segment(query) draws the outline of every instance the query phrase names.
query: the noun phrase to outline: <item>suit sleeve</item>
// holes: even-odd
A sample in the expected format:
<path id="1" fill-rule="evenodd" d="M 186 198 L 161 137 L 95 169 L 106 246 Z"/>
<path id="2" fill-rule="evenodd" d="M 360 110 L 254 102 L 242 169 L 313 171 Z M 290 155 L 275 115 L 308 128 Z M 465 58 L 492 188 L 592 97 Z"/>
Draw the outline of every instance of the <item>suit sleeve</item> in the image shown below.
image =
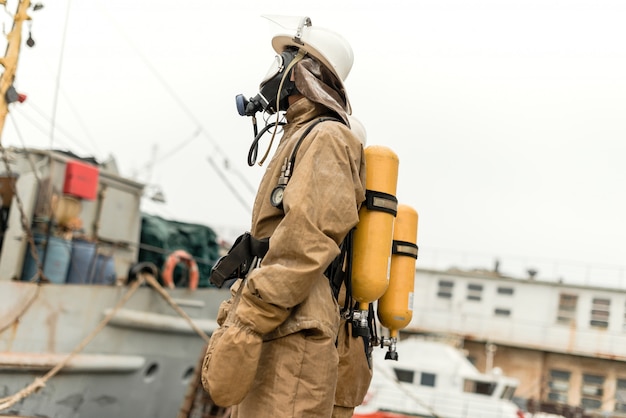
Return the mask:
<path id="1" fill-rule="evenodd" d="M 298 152 L 293 174 L 285 190 L 283 204 L 285 215 L 271 237 L 269 249 L 260 267 L 250 273 L 237 312 L 240 321 L 257 332 L 265 334 L 275 329 L 288 317 L 291 310 L 306 298 L 315 280 L 319 280 L 328 266 L 339 253 L 339 245 L 346 235 L 358 222 L 358 206 L 364 198 L 363 184 L 359 174 L 363 156 L 362 146 L 346 127 L 337 123 L 322 124 L 311 132 L 304 141 Z"/>

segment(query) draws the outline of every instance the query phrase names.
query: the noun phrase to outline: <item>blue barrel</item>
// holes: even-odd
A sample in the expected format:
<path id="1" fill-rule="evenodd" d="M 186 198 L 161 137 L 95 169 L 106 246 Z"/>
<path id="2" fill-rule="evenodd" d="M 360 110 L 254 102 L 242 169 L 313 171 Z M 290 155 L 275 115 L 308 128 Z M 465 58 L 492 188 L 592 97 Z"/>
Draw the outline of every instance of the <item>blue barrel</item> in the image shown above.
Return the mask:
<path id="1" fill-rule="evenodd" d="M 101 254 L 97 254 L 96 259 L 95 267 L 92 271 L 91 280 L 92 283 L 97 284 L 110 285 L 115 284 L 117 278 L 115 268 L 113 257 L 107 255 Z"/>
<path id="2" fill-rule="evenodd" d="M 72 242 L 72 249 L 66 283 L 82 284 L 91 282 L 91 273 L 93 270 L 96 259 L 96 247 L 95 243 L 79 239 L 74 239 Z"/>
<path id="3" fill-rule="evenodd" d="M 53 283 L 64 283 L 66 279 L 71 255 L 71 241 L 64 239 L 52 236 L 47 237 L 40 234 L 35 234 L 34 239 L 40 264 L 44 259 L 45 253 L 45 262 L 43 270 L 45 276 Z M 37 267 L 30 250 L 30 244 L 26 245 L 26 254 L 22 274 L 22 281 L 30 281 L 37 275 Z"/>

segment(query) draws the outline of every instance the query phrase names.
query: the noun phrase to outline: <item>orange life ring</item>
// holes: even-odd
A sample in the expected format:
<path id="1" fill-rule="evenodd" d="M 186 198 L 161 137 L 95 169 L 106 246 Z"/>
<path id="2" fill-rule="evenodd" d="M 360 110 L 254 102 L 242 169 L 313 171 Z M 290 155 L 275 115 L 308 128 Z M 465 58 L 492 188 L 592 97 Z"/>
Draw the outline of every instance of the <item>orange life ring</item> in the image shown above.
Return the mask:
<path id="1" fill-rule="evenodd" d="M 171 289 L 175 288 L 173 274 L 176 265 L 182 262 L 188 267 L 189 275 L 189 288 L 192 290 L 196 290 L 199 282 L 199 270 L 197 264 L 192 256 L 187 252 L 183 250 L 177 250 L 169 254 L 165 262 L 162 273 L 162 278 L 165 285 Z"/>

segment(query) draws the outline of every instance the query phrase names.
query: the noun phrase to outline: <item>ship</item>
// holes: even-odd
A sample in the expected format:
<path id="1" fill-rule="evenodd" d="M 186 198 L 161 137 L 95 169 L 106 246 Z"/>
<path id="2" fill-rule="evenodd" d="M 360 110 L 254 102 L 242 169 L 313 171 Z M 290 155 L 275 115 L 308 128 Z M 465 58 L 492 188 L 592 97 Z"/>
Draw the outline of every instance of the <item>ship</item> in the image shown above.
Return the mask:
<path id="1" fill-rule="evenodd" d="M 397 350 L 401 353 L 396 361 L 390 361 L 374 355 L 373 361 L 374 369 L 372 381 L 367 395 L 362 405 L 356 408 L 354 418 L 400 418 L 421 417 L 436 418 L 440 417 L 453 418 L 479 417 L 484 418 L 524 418 L 523 411 L 511 400 L 519 384 L 517 379 L 506 376 L 497 368 L 487 374 L 479 372 L 460 349 L 447 342 L 425 339 L 412 336 L 398 341 Z"/>
<path id="2" fill-rule="evenodd" d="M 143 213 L 140 205 L 147 186 L 119 174 L 114 160 L 98 161 L 94 157 L 77 155 L 68 150 L 2 147 L 0 160 L 0 416 L 54 418 L 91 417 L 189 417 L 198 401 L 204 417 L 221 416 L 229 412 L 213 405 L 200 384 L 199 371 L 209 337 L 217 325 L 215 320 L 219 304 L 228 297 L 228 292 L 209 285 L 208 276 L 223 247 L 214 231 L 206 225 L 184 223 Z M 0 85 L 0 134 L 10 107 L 24 99 L 13 86 L 21 43 L 23 26 L 33 8 L 29 0 L 22 0 L 17 3 L 12 30 L 7 35 L 7 51 L 1 62 L 4 69 Z"/>
<path id="3" fill-rule="evenodd" d="M 188 266 L 181 261 L 171 289 L 166 286 L 162 277 L 163 267 L 177 250 L 193 254 L 197 264 L 209 270 L 219 250 L 215 233 L 209 227 L 180 223 L 140 213 L 141 185 L 109 172 L 105 168 L 58 151 L 26 149 L 5 149 L 9 172 L 2 178 L 3 184 L 14 185 L 15 192 L 2 211 L 5 216 L 0 257 L 0 411 L 23 416 L 54 417 L 104 417 L 108 416 L 173 417 L 178 413 L 188 389 L 197 379 L 197 369 L 209 335 L 217 326 L 215 319 L 220 302 L 228 296 L 227 292 L 208 285 L 207 274 L 198 275 L 198 283 L 192 283 Z M 96 191 L 93 199 L 77 197 L 87 191 L 81 181 L 73 182 L 69 178 L 81 178 Z M 76 176 L 76 167 L 86 168 L 98 178 L 91 186 L 88 175 Z M 84 225 L 72 231 L 71 222 Z M 159 239 L 159 230 L 165 235 Z"/>

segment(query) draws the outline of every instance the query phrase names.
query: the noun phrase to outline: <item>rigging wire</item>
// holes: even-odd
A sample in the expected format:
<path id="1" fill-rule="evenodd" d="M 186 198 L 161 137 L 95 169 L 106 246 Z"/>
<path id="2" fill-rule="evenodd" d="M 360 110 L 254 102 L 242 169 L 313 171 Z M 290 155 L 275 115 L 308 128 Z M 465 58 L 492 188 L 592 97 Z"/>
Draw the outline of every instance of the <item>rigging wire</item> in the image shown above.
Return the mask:
<path id="1" fill-rule="evenodd" d="M 252 212 L 252 210 L 244 198 L 240 194 L 236 192 L 237 189 L 231 185 L 230 181 L 223 174 L 219 169 L 211 157 L 210 156 L 206 158 L 210 164 L 214 169 L 223 182 L 227 184 L 237 199 L 248 212 L 250 215 Z"/>
<path id="2" fill-rule="evenodd" d="M 91 144 L 94 148 L 97 154 L 101 154 L 100 148 L 98 146 L 97 142 L 87 127 L 77 110 L 73 103 L 66 92 L 62 87 L 60 90 L 74 116 L 80 125 L 85 135 Z"/>
<path id="3" fill-rule="evenodd" d="M 27 120 L 29 123 L 43 134 L 47 135 L 49 132 L 45 126 L 37 121 L 20 107 L 13 108 L 20 116 Z M 72 136 L 69 132 L 59 125 L 56 125 L 56 131 L 61 133 L 66 136 L 66 141 L 60 140 L 57 136 L 56 141 L 62 144 L 69 142 L 75 147 L 85 150 L 85 149 L 81 141 Z M 43 111 L 32 103 L 32 99 L 25 103 L 34 110 L 43 118 L 47 121 L 51 120 Z M 14 127 L 17 127 L 17 121 L 12 118 Z M 26 147 L 24 143 L 21 146 Z"/>
<path id="4" fill-rule="evenodd" d="M 209 158 L 211 165 L 223 182 L 228 185 L 231 192 L 250 214 L 252 210 L 244 198 L 237 192 L 237 188 L 233 186 L 223 172 L 225 169 L 236 175 L 250 193 L 255 194 L 255 189 L 245 177 L 237 170 L 233 169 L 225 154 L 217 142 L 202 125 L 189 108 L 180 98 L 173 89 L 158 72 L 157 70 L 139 50 L 116 21 L 107 11 L 103 10 L 135 52 L 163 87 L 174 99 L 184 112 L 197 126 L 191 137 L 187 138 L 158 160 L 153 159 L 149 164 L 153 165 L 155 161 L 162 162 L 172 157 L 202 134 L 214 147 L 216 151 L 224 156 L 224 166 L 222 170 L 213 160 Z M 58 126 L 56 120 L 58 105 L 59 93 L 63 93 L 66 100 L 67 97 L 61 87 L 66 41 L 69 24 L 71 5 L 71 0 L 68 0 L 61 50 L 56 78 L 52 116 L 48 117 L 41 109 L 29 101 L 28 105 L 32 107 L 36 112 L 50 124 L 50 149 L 52 149 L 54 142 L 59 140 L 55 137 L 60 131 L 66 135 L 80 148 L 84 149 L 83 141 L 78 141 Z M 21 116 L 28 120 L 36 128 L 45 134 L 45 128 L 20 109 Z M 75 107 L 71 107 L 75 114 Z"/>
<path id="5" fill-rule="evenodd" d="M 65 89 L 61 86 L 59 81 L 57 81 L 57 85 L 58 91 L 62 94 L 65 101 L 74 116 L 82 129 L 82 132 L 87 138 L 95 150 L 96 154 L 102 154 L 96 140 L 89 130 L 69 95 Z M 35 110 L 41 116 L 52 126 L 52 118 L 43 112 L 45 111 L 33 104 L 33 99 L 29 97 L 29 99 L 24 103 L 27 105 L 31 105 Z M 71 135 L 65 130 L 61 130 L 66 136 L 71 137 Z M 54 124 L 55 128 L 55 133 L 59 126 L 55 120 Z M 82 144 L 83 141 L 78 141 L 74 138 L 75 142 Z M 54 79 L 54 74 L 50 72 L 51 75 Z M 22 115 L 26 118 L 25 114 Z"/>
<path id="6" fill-rule="evenodd" d="M 156 163 L 160 163 L 166 161 L 179 152 L 188 145 L 196 138 L 200 135 L 201 131 L 200 129 L 196 129 L 190 137 L 173 146 L 170 151 L 166 152 L 161 156 L 157 158 L 157 151 L 153 152 L 152 157 L 149 161 L 137 170 L 138 173 L 149 170 L 151 171 Z"/>
<path id="7" fill-rule="evenodd" d="M 51 121 L 50 132 L 50 149 L 53 148 L 55 125 L 57 106 L 58 108 L 58 98 L 61 76 L 64 55 L 65 49 L 67 32 L 70 12 L 71 6 L 71 0 L 68 0 L 65 19 L 65 23 L 63 33 L 61 45 L 61 49 L 59 59 L 56 82 L 55 87 L 53 104 Z"/>
<path id="8" fill-rule="evenodd" d="M 215 149 L 220 153 L 221 153 L 224 158 L 225 165 L 229 171 L 233 172 L 241 181 L 252 194 L 256 194 L 256 188 L 251 185 L 247 178 L 244 177 L 239 170 L 231 169 L 231 165 L 227 155 L 220 151 L 219 147 L 216 146 Z M 215 143 L 216 143 L 202 127 L 202 133 Z"/>
<path id="9" fill-rule="evenodd" d="M 232 170 L 232 171 L 246 187 L 249 192 L 254 195 L 256 192 L 256 190 L 241 173 L 237 170 Z M 231 171 L 229 162 L 226 158 L 224 161 L 224 165 L 226 169 L 226 170 Z"/>
<path id="10" fill-rule="evenodd" d="M 19 140 L 22 145 L 22 148 L 26 148 L 25 142 L 20 130 L 17 124 L 13 115 L 13 112 L 9 112 L 8 114 Z M 41 184 L 41 178 L 33 160 L 29 154 L 27 154 L 27 161 L 31 169 L 32 173 L 33 173 L 38 184 Z"/>
<path id="11" fill-rule="evenodd" d="M 213 144 L 214 148 L 226 159 L 228 158 L 227 154 L 220 148 L 219 144 L 204 127 L 191 110 L 177 94 L 174 90 L 161 75 L 158 71 L 130 38 L 126 32 L 110 13 L 98 2 L 96 2 L 101 11 L 106 15 L 135 53 L 143 62 L 157 80 L 162 86 L 176 102 L 193 123 L 196 125 L 198 130 Z M 248 189 L 254 193 L 255 189 L 241 174 L 237 173 L 238 177 L 242 180 Z M 220 177 L 223 177 L 223 173 L 220 173 Z M 219 168 L 215 166 L 216 170 Z"/>

